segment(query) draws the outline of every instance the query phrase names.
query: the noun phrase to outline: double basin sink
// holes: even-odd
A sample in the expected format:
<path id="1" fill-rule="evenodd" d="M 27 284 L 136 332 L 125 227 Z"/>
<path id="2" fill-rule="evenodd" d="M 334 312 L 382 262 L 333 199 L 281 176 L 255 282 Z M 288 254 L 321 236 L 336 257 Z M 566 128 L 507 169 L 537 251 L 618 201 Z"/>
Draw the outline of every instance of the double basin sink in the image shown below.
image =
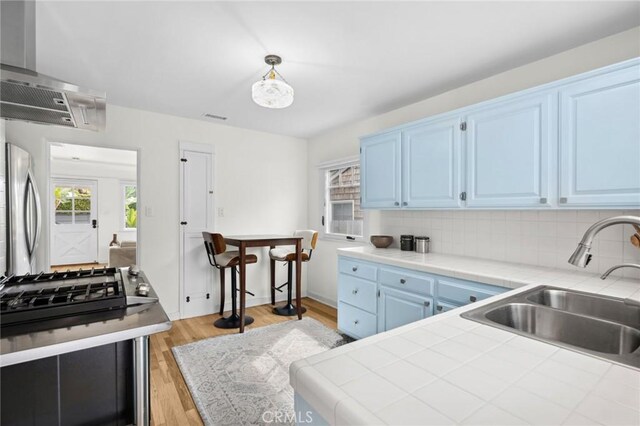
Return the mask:
<path id="1" fill-rule="evenodd" d="M 568 349 L 635 367 L 640 369 L 640 303 L 630 300 L 545 286 L 541 286 L 464 313 L 462 317 Z"/>

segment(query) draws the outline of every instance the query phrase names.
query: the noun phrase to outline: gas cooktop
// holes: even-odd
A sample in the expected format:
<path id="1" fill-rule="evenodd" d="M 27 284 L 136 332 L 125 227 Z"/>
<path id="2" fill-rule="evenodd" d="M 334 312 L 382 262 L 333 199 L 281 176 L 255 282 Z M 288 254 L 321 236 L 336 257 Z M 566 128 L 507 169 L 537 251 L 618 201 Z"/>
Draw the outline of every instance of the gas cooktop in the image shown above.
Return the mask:
<path id="1" fill-rule="evenodd" d="M 0 323 L 2 327 L 29 322 L 127 307 L 127 300 L 121 270 L 114 268 L 97 269 L 61 272 L 30 274 L 6 277 L 0 281 Z"/>

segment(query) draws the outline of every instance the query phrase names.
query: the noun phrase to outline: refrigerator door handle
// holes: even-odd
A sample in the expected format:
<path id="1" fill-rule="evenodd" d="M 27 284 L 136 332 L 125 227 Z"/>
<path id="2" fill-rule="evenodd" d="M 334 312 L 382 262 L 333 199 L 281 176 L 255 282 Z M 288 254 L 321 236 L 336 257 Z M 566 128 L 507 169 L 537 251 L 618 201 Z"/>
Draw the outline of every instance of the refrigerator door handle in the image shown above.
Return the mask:
<path id="1" fill-rule="evenodd" d="M 25 221 L 25 229 L 28 241 L 27 247 L 30 256 L 33 256 L 37 247 L 40 236 L 41 228 L 41 208 L 39 192 L 31 171 L 30 169 L 27 173 L 27 181 L 25 199 L 25 204 L 30 202 L 29 197 L 31 197 L 34 202 L 34 207 L 33 216 L 35 216 L 35 220 L 34 222 L 32 217 Z M 29 210 L 26 205 L 25 206 L 25 216 L 28 214 Z"/>

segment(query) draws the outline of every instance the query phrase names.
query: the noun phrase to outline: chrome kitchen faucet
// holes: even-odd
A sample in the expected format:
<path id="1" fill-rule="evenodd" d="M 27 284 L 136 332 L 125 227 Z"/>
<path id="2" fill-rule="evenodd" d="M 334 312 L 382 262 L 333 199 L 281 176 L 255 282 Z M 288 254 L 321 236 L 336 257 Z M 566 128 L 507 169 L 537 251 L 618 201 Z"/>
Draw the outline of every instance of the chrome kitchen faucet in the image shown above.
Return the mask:
<path id="1" fill-rule="evenodd" d="M 603 229 L 610 226 L 620 224 L 640 225 L 640 217 L 634 216 L 618 216 L 600 220 L 587 229 L 581 241 L 576 249 L 569 259 L 568 262 L 573 265 L 585 268 L 591 260 L 592 256 L 590 252 L 592 243 L 595 236 Z M 628 263 L 614 266 L 605 272 L 601 277 L 603 280 L 607 278 L 610 273 L 619 268 L 628 267 L 640 269 L 640 265 Z"/>

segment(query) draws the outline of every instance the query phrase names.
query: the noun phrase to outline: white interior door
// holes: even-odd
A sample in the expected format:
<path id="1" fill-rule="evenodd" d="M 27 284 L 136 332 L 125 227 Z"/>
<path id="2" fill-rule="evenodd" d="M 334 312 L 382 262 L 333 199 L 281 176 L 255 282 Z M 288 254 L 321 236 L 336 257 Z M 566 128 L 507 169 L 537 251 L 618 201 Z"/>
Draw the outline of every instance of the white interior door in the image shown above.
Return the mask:
<path id="1" fill-rule="evenodd" d="M 52 183 L 51 210 L 52 237 L 51 242 L 51 265 L 61 265 L 97 262 L 98 256 L 97 213 L 97 181 L 53 179 Z"/>
<path id="2" fill-rule="evenodd" d="M 181 213 L 180 231 L 181 253 L 181 318 L 185 318 L 209 314 L 214 312 L 214 303 L 218 303 L 213 294 L 214 269 L 208 262 L 202 235 L 203 231 L 213 232 L 214 205 L 213 198 L 213 146 L 189 143 L 180 143 L 181 179 L 180 209 Z"/>

